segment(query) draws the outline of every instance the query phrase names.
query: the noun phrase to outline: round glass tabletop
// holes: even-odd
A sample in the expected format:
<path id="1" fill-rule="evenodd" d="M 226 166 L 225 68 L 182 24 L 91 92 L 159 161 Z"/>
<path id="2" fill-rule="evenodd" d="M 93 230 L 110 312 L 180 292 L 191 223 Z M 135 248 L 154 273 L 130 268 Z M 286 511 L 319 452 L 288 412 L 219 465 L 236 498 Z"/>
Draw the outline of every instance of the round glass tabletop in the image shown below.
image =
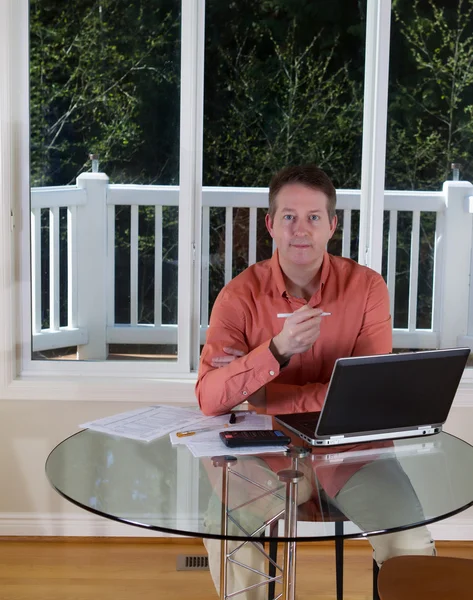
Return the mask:
<path id="1" fill-rule="evenodd" d="M 168 436 L 146 444 L 85 429 L 62 442 L 50 453 L 46 463 L 46 473 L 52 486 L 69 501 L 96 514 L 132 525 L 170 533 L 210 538 L 247 539 L 251 537 L 276 538 L 282 541 L 328 539 L 374 535 L 418 526 L 440 520 L 463 510 L 473 504 L 473 446 L 444 432 L 434 436 L 345 447 L 341 446 L 323 451 L 249 455 L 221 458 L 195 458 L 184 445 L 171 445 Z M 297 527 L 290 535 L 283 530 L 287 494 L 292 494 L 297 504 Z"/>

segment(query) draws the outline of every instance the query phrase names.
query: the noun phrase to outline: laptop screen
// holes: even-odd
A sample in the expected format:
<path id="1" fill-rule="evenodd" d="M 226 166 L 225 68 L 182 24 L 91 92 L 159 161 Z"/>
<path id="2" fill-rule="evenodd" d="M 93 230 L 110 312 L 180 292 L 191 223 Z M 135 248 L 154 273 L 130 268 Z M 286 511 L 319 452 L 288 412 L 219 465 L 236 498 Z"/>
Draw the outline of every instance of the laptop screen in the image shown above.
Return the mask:
<path id="1" fill-rule="evenodd" d="M 455 349 L 342 359 L 337 360 L 330 384 L 327 396 L 317 429 L 317 436 L 337 435 L 440 424 L 446 420 L 464 369 L 469 353 L 469 349 L 459 348 Z"/>

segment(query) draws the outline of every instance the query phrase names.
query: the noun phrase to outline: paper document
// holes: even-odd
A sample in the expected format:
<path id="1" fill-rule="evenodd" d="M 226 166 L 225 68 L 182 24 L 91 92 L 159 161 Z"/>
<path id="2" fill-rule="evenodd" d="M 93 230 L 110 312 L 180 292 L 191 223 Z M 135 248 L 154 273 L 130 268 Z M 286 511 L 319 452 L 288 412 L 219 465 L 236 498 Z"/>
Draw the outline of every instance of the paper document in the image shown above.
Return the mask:
<path id="1" fill-rule="evenodd" d="M 190 408 L 183 408 L 160 405 L 137 409 L 81 424 L 80 427 L 94 430 L 114 435 L 148 442 L 182 428 L 197 428 L 210 418 L 204 416 L 200 411 Z"/>
<path id="2" fill-rule="evenodd" d="M 187 446 L 195 458 L 228 455 L 236 456 L 239 455 L 253 455 L 279 452 L 280 453 L 285 452 L 287 446 L 263 446 L 241 447 L 235 447 L 229 448 L 218 438 L 207 442 L 199 442 L 187 444 Z"/>
<path id="3" fill-rule="evenodd" d="M 206 443 L 213 440 L 218 440 L 222 443 L 218 435 L 220 431 L 235 430 L 272 430 L 272 419 L 270 415 L 257 414 L 252 411 L 235 411 L 236 421 L 234 424 L 229 424 L 229 414 L 213 417 L 207 417 L 191 428 L 196 434 L 186 437 L 177 437 L 178 430 L 170 434 L 171 444 L 183 444 L 188 445 L 196 443 Z M 214 429 L 199 432 L 199 428 L 206 429 L 211 426 Z M 179 432 L 185 431 L 185 427 L 180 427 Z"/>
<path id="4" fill-rule="evenodd" d="M 195 434 L 187 437 L 177 437 L 177 432 L 170 433 L 170 437 L 172 444 L 177 444 L 186 445 L 195 458 L 213 456 L 219 456 L 227 454 L 236 455 L 251 455 L 278 452 L 284 452 L 285 447 L 281 446 L 258 446 L 235 448 L 230 448 L 226 446 L 220 438 L 219 431 L 240 430 L 272 430 L 272 419 L 270 415 L 257 414 L 252 411 L 234 411 L 236 417 L 236 421 L 233 425 L 229 423 L 229 414 L 216 417 L 210 417 L 201 422 L 194 427 Z M 202 428 L 213 427 L 213 429 L 199 432 L 199 426 Z M 178 431 L 184 431 L 183 427 Z"/>

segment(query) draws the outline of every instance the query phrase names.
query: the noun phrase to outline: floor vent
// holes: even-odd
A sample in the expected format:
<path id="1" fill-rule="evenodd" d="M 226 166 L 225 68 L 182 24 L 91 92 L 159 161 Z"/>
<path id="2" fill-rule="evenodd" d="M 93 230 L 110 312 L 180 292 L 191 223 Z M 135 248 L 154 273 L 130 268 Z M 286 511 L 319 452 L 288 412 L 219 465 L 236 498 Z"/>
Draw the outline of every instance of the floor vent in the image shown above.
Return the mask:
<path id="1" fill-rule="evenodd" d="M 209 570 L 208 559 L 208 555 L 178 555 L 177 558 L 177 567 L 176 567 L 178 571 L 187 570 Z"/>

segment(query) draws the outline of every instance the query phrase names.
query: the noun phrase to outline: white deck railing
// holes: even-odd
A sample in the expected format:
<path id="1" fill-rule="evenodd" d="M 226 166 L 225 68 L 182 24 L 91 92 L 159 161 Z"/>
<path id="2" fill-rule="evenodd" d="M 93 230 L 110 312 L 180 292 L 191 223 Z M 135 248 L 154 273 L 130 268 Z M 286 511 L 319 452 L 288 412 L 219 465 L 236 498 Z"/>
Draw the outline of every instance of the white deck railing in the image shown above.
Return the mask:
<path id="1" fill-rule="evenodd" d="M 109 343 L 174 344 L 177 340 L 177 326 L 162 321 L 163 208 L 179 206 L 179 187 L 173 186 L 109 185 L 107 175 L 87 172 L 79 177 L 76 186 L 33 189 L 31 197 L 32 239 L 32 282 L 33 350 L 43 350 L 77 345 L 79 358 L 106 358 Z M 405 211 L 412 213 L 410 254 L 408 316 L 406 329 L 394 329 L 394 346 L 400 348 L 433 348 L 465 344 L 473 346 L 473 300 L 470 296 L 470 274 L 472 262 L 472 217 L 470 206 L 473 202 L 473 186 L 467 182 L 446 182 L 440 192 L 385 192 L 385 211 L 389 211 L 389 225 L 386 276 L 390 297 L 392 315 L 395 309 L 398 212 Z M 234 209 L 249 208 L 247 247 L 248 264 L 256 263 L 258 211 L 266 211 L 268 194 L 265 188 L 207 188 L 202 193 L 202 306 L 201 331 L 203 340 L 208 323 L 209 311 L 211 226 L 209 209 L 216 207 L 225 208 L 224 283 L 232 278 Z M 139 207 L 152 206 L 155 212 L 154 278 L 154 323 L 140 325 L 138 315 Z M 115 324 L 115 211 L 117 206 L 130 206 L 130 322 L 125 324 Z M 429 329 L 417 329 L 417 312 L 421 213 L 436 213 L 431 325 Z M 41 212 L 46 208 L 49 213 L 49 328 L 41 328 L 41 256 L 44 251 L 41 240 Z M 352 237 L 352 214 L 360 207 L 360 191 L 340 189 L 337 193 L 337 209 L 343 211 L 342 256 L 349 256 Z M 66 258 L 60 256 L 59 208 L 67 209 L 67 325 L 60 327 L 60 261 Z"/>

